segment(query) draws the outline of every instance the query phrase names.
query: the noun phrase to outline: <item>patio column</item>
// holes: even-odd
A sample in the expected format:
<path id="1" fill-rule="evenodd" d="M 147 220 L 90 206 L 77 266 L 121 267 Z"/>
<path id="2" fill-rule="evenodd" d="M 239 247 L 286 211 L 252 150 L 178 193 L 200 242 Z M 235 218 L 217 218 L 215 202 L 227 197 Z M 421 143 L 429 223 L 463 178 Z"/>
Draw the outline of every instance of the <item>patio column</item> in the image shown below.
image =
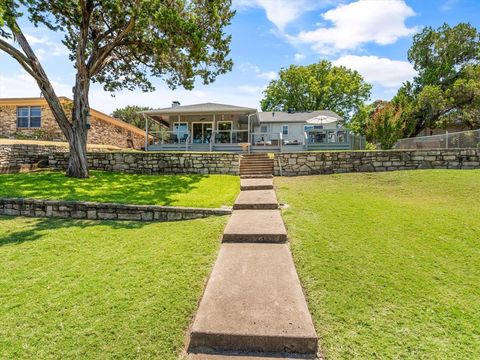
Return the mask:
<path id="1" fill-rule="evenodd" d="M 143 115 L 145 119 L 146 122 L 145 127 L 146 125 L 145 133 L 146 131 L 145 147 L 145 151 L 148 151 L 149 141 L 149 127 L 148 116 Z"/>

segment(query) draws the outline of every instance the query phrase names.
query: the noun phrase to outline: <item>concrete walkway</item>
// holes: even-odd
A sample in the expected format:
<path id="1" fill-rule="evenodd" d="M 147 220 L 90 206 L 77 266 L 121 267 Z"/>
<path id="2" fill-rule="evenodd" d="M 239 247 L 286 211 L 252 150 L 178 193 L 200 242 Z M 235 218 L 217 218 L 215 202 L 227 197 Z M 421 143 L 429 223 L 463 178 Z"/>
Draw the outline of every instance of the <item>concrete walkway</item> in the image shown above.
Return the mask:
<path id="1" fill-rule="evenodd" d="M 189 349 L 191 359 L 251 359 L 268 354 L 271 359 L 302 355 L 313 358 L 317 351 L 318 340 L 287 243 L 287 235 L 273 188 L 273 179 L 242 179 L 242 190 L 235 203 L 233 213 L 225 229 L 221 248 L 197 312 L 191 331 Z"/>

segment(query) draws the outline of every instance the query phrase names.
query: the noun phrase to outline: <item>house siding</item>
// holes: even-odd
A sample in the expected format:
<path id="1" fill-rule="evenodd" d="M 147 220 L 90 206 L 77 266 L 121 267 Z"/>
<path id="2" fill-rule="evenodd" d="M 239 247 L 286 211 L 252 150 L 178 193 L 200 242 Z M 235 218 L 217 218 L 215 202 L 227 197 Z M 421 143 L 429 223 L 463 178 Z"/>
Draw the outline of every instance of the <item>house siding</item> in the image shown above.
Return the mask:
<path id="1" fill-rule="evenodd" d="M 9 104 L 5 105 L 0 104 L 0 137 L 15 137 L 19 135 L 33 136 L 37 132 L 41 130 L 49 140 L 56 140 L 65 141 L 65 138 L 60 128 L 55 120 L 51 110 L 48 105 L 38 105 L 38 102 L 30 103 L 27 101 L 24 103 L 18 103 L 14 105 Z M 88 144 L 97 144 L 110 145 L 122 148 L 127 148 L 132 147 L 139 149 L 145 145 L 145 135 L 114 124 L 110 123 L 92 115 L 91 122 L 91 128 L 88 134 Z M 41 128 L 21 128 L 17 127 L 17 108 L 24 106 L 41 106 Z M 68 112 L 70 106 L 69 102 L 63 101 L 62 105 Z"/>

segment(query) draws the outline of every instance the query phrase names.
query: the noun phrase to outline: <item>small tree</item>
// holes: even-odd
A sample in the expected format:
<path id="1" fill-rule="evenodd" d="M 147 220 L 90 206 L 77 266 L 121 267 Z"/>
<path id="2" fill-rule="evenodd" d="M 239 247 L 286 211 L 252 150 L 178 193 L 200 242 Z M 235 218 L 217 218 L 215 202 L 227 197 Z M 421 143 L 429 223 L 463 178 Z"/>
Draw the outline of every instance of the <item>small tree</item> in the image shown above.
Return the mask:
<path id="1" fill-rule="evenodd" d="M 278 109 L 285 111 L 292 109 L 299 111 L 330 110 L 336 112 L 347 120 L 370 97 L 371 85 L 366 83 L 361 75 L 356 71 L 348 69 L 342 66 L 333 66 L 328 60 L 323 60 L 318 63 L 306 66 L 299 66 L 293 65 L 280 71 L 278 80 L 272 80 L 264 92 L 264 97 L 261 101 L 261 107 L 263 111 L 270 111 Z"/>
<path id="2" fill-rule="evenodd" d="M 405 122 L 402 119 L 402 111 L 401 107 L 395 105 L 395 104 L 387 102 L 379 102 L 367 123 L 366 130 L 367 139 L 370 139 L 376 142 L 380 143 L 382 149 L 391 149 L 398 139 L 402 138 L 404 134 L 406 126 Z"/>
<path id="3" fill-rule="evenodd" d="M 148 107 L 144 107 L 135 105 L 128 105 L 128 106 L 114 110 L 112 113 L 113 117 L 120 119 L 130 124 L 142 129 L 145 129 L 146 125 L 146 121 L 144 117 L 138 112 L 149 110 L 152 108 Z"/>
<path id="4" fill-rule="evenodd" d="M 234 13 L 230 9 L 232 0 L 182 0 L 174 1 L 152 0 L 145 1 L 139 0 L 0 0 L 0 50 L 10 55 L 35 79 L 55 118 L 70 145 L 70 155 L 67 175 L 81 178 L 88 177 L 86 153 L 87 133 L 87 119 L 89 112 L 89 90 L 92 81 L 103 84 L 106 91 L 140 88 L 144 91 L 155 90 L 148 75 L 163 77 L 172 89 L 179 85 L 191 90 L 197 77 L 207 84 L 215 80 L 217 76 L 231 70 L 232 62 L 228 57 L 231 38 L 222 31 L 228 25 Z M 20 6 L 26 10 L 30 21 L 36 26 L 42 24 L 51 30 L 65 33 L 63 43 L 70 52 L 70 59 L 74 64 L 76 72 L 71 113 L 67 113 L 62 106 L 44 69 L 17 22 L 22 15 L 19 11 Z M 12 37 L 20 48 L 7 42 Z"/>

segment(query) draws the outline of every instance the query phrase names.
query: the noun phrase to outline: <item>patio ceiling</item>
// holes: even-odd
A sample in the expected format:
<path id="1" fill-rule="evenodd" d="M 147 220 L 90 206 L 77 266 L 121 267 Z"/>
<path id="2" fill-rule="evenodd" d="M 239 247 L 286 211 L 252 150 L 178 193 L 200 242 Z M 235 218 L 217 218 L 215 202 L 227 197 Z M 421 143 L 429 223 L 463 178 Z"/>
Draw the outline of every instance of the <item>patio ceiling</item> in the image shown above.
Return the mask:
<path id="1" fill-rule="evenodd" d="M 201 104 L 189 105 L 185 105 L 165 108 L 145 111 L 143 113 L 150 116 L 167 116 L 190 115 L 225 114 L 252 114 L 257 112 L 257 109 L 231 105 L 212 103 L 203 103 Z"/>

